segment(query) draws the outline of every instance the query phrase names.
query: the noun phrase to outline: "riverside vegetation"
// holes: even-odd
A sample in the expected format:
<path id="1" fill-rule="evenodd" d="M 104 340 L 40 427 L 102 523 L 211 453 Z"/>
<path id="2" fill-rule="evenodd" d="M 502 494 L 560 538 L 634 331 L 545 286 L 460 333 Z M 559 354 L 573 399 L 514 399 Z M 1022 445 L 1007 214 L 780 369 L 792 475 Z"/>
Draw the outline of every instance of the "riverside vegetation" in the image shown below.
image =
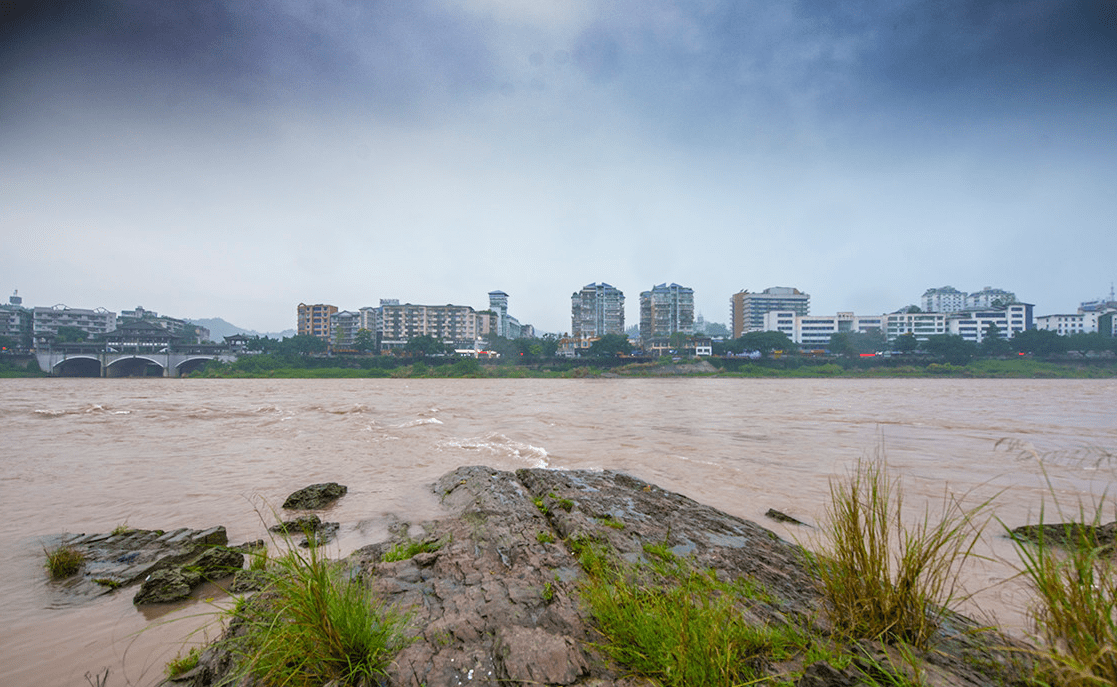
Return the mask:
<path id="1" fill-rule="evenodd" d="M 435 485 L 447 504 L 460 510 L 459 520 L 421 524 L 422 537 L 397 527 L 398 541 L 364 548 L 342 561 L 327 561 L 316 547 L 260 559 L 268 580 L 258 594 L 233 605 L 225 637 L 204 653 L 190 685 L 229 684 L 251 676 L 262 684 L 322 685 L 451 684 L 466 677 L 478 684 L 560 684 L 747 685 L 886 685 L 912 687 L 965 684 L 1048 687 L 1110 685 L 1117 679 L 1117 585 L 1111 548 L 1113 526 L 1102 527 L 1100 507 L 1088 523 L 1038 527 L 1029 535 L 1012 533 L 1036 594 L 1037 647 L 1019 643 L 950 611 L 958 597 L 957 575 L 987 522 L 988 502 L 968 507 L 951 498 L 940 515 L 911 522 L 902 515 L 902 489 L 880 458 L 862 461 L 849 475 L 832 483 L 832 502 L 808 549 L 788 545 L 761 528 L 618 473 L 520 470 L 515 477 L 483 468 L 461 468 Z M 499 597 L 508 593 L 513 616 L 501 615 Z M 576 568 L 563 561 L 562 549 L 570 552 Z M 475 575 L 481 588 L 462 587 Z M 554 640 L 557 631 L 578 640 Z"/>

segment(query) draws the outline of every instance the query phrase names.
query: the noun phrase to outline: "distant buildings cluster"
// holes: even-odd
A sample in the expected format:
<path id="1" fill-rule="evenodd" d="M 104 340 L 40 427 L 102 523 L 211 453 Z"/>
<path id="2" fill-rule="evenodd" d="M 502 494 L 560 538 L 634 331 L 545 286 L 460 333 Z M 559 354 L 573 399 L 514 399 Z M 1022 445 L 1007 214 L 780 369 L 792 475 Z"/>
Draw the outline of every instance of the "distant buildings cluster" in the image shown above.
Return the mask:
<path id="1" fill-rule="evenodd" d="M 74 338 L 104 338 L 125 328 L 135 331 L 142 328 L 165 333 L 169 339 L 191 343 L 209 341 L 210 330 L 181 319 L 163 316 L 138 306 L 133 310 L 126 310 L 116 313 L 103 308 L 89 309 L 71 308 L 65 305 L 24 307 L 17 291 L 6 304 L 0 304 L 0 336 L 16 343 L 16 347 L 24 350 L 51 345 L 56 339 L 68 340 Z"/>
<path id="2" fill-rule="evenodd" d="M 730 297 L 730 327 L 726 335 L 735 339 L 751 332 L 780 331 L 794 343 L 809 348 L 827 348 L 834 334 L 875 334 L 888 342 L 909 334 L 922 342 L 932 336 L 950 334 L 979 344 L 991 333 L 1006 339 L 1028 329 L 1050 330 L 1062 335 L 1097 332 L 1117 336 L 1117 302 L 1111 289 L 1110 298 L 1081 303 L 1078 312 L 1035 316 L 1031 304 L 1020 302 L 1012 291 L 989 287 L 968 294 L 951 286 L 927 289 L 916 304 L 889 313 L 861 315 L 850 312 L 810 315 L 810 295 L 797 288 L 776 286 L 755 292 L 744 289 Z M 405 347 L 414 338 L 428 336 L 461 351 L 482 351 L 492 336 L 511 339 L 536 337 L 535 328 L 510 315 L 508 293 L 497 290 L 488 293 L 488 309 L 478 310 L 466 305 L 422 305 L 381 298 L 379 305 L 345 311 L 326 303 L 297 305 L 297 334 L 321 338 L 335 351 L 360 350 L 386 352 Z M 211 333 L 203 327 L 138 307 L 118 314 L 101 308 L 90 310 L 57 306 L 25 308 L 17 293 L 0 306 L 0 334 L 10 346 L 25 349 L 47 346 L 76 331 L 98 339 L 123 328 L 138 332 L 139 325 L 164 331 L 176 341 L 205 342 Z M 709 350 L 708 326 L 695 311 L 694 289 L 666 281 L 640 293 L 637 346 L 650 354 L 661 354 L 682 349 Z M 626 335 L 624 293 L 615 287 L 605 282 L 588 284 L 571 294 L 571 331 L 558 337 L 560 355 L 575 356 L 606 335 Z"/>

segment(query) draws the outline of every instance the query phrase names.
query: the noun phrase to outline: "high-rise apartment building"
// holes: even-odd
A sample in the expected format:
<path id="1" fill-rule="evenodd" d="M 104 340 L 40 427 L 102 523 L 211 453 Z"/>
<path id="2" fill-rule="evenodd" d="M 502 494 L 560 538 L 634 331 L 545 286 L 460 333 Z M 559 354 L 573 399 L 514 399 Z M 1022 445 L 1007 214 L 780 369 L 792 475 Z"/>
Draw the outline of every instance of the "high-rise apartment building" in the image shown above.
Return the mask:
<path id="1" fill-rule="evenodd" d="M 669 286 L 664 283 L 640 294 L 640 321 L 639 328 L 641 340 L 645 345 L 657 338 L 666 338 L 676 333 L 694 334 L 694 294 L 693 289 L 673 283 Z"/>
<path id="2" fill-rule="evenodd" d="M 955 312 L 965 308 L 967 294 L 951 286 L 927 289 L 921 297 L 920 306 L 924 312 L 939 313 Z"/>
<path id="3" fill-rule="evenodd" d="M 624 315 L 624 296 L 621 291 L 606 283 L 591 283 L 571 295 L 571 336 L 576 339 L 585 339 L 596 338 L 609 334 L 625 334 Z"/>
<path id="4" fill-rule="evenodd" d="M 788 311 L 805 316 L 809 314 L 809 295 L 795 288 L 785 287 L 770 287 L 759 293 L 752 293 L 745 290 L 731 296 L 731 316 L 732 338 L 738 338 L 748 331 L 763 331 L 765 327 L 764 314 L 771 311 Z"/>
<path id="5" fill-rule="evenodd" d="M 308 305 L 301 302 L 298 306 L 297 335 L 312 335 L 327 341 L 331 341 L 331 316 L 338 312 L 338 306 L 323 304 Z"/>

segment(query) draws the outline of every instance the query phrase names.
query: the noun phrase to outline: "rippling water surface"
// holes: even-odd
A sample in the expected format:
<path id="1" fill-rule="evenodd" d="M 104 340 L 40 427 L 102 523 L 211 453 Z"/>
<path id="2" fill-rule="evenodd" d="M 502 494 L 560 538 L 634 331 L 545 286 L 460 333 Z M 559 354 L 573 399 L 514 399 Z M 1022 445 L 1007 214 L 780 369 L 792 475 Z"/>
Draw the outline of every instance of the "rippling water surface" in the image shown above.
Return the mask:
<path id="1" fill-rule="evenodd" d="M 994 495 L 997 515 L 1010 526 L 1035 520 L 1048 489 L 1032 455 L 1042 455 L 1060 502 L 1095 498 L 1111 485 L 1117 467 L 1104 458 L 1117 452 L 1117 382 L 1108 380 L 757 380 L 729 379 L 489 380 L 298 380 L 0 379 L 0 435 L 4 452 L 0 486 L 0 542 L 8 554 L 0 559 L 0 685 L 85 685 L 84 673 L 111 668 L 110 686 L 154 684 L 195 627 L 194 641 L 216 632 L 201 616 L 222 598 L 215 589 L 173 609 L 135 610 L 129 590 L 77 603 L 55 590 L 42 571 L 42 537 L 65 532 L 106 532 L 121 524 L 153 529 L 226 525 L 232 544 L 263 537 L 266 521 L 290 491 L 314 482 L 339 481 L 350 491 L 327 515 L 343 527 L 331 552 L 339 555 L 386 537 L 390 519 L 421 520 L 440 512 L 426 485 L 460 464 L 483 464 L 502 469 L 530 467 L 619 469 L 769 527 L 787 538 L 804 537 L 762 517 L 771 506 L 811 523 L 821 516 L 831 478 L 882 446 L 892 469 L 902 477 L 910 510 L 939 505 L 949 492 L 975 502 Z M 1001 537 L 989 536 L 985 549 L 995 560 L 970 566 L 965 583 L 976 595 L 971 607 L 1020 632 L 1026 627 L 1026 592 L 1011 581 L 1013 550 Z"/>

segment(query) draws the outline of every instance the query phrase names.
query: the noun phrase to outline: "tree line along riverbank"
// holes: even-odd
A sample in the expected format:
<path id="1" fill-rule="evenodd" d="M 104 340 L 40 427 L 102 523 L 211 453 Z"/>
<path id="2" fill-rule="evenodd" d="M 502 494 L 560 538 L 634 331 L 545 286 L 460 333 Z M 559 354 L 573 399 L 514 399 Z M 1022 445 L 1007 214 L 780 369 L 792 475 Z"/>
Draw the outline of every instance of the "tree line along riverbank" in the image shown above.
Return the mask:
<path id="1" fill-rule="evenodd" d="M 212 361 L 186 377 L 197 378 L 552 378 L 698 376 L 762 378 L 872 378 L 904 377 L 955 378 L 1026 378 L 1081 379 L 1117 377 L 1117 359 L 1110 357 L 1047 357 L 1021 356 L 953 362 L 926 355 L 879 357 L 813 357 L 802 355 L 758 358 L 714 357 L 694 359 L 616 357 L 483 360 L 445 356 L 420 356 L 268 354 L 243 355 L 231 363 Z M 32 356 L 0 358 L 0 378 L 45 377 Z M 151 376 L 161 376 L 161 368 L 152 367 Z"/>

